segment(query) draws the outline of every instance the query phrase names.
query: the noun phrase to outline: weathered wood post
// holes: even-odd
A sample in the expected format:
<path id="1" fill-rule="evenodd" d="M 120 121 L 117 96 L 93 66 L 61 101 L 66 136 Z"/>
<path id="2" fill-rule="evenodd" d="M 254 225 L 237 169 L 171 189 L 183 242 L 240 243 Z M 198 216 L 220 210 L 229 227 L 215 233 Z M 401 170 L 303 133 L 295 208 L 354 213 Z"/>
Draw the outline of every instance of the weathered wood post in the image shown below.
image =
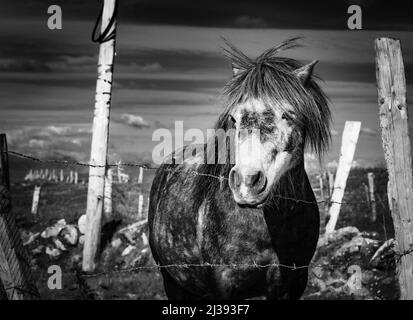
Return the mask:
<path id="1" fill-rule="evenodd" d="M 95 106 L 92 137 L 88 192 L 86 213 L 87 217 L 87 228 L 83 253 L 82 269 L 86 272 L 94 271 L 95 267 L 95 258 L 100 238 L 101 222 L 103 210 L 105 175 L 106 171 L 110 113 L 114 61 L 115 53 L 115 37 L 116 27 L 115 10 L 117 5 L 116 0 L 104 0 L 104 3 L 101 22 L 101 34 L 112 35 L 100 43 L 98 67 L 98 77 L 96 87 Z"/>
<path id="2" fill-rule="evenodd" d="M 37 216 L 38 212 L 38 207 L 39 203 L 40 195 L 41 186 L 37 186 L 36 184 L 33 194 L 32 208 L 31 211 L 32 215 Z"/>
<path id="3" fill-rule="evenodd" d="M 323 234 L 325 228 L 325 224 L 328 212 L 328 205 L 327 200 L 325 195 L 324 184 L 323 177 L 324 179 L 324 173 L 322 172 L 320 172 L 319 179 L 320 190 L 320 194 L 321 204 L 322 210 L 320 210 L 320 225 L 321 227 L 320 232 L 322 232 Z"/>
<path id="4" fill-rule="evenodd" d="M 142 219 L 143 215 L 143 199 L 144 199 L 142 194 L 139 195 L 138 204 L 138 219 Z"/>
<path id="5" fill-rule="evenodd" d="M 413 177 L 411 145 L 408 123 L 408 112 L 406 100 L 406 83 L 400 41 L 395 39 L 385 38 L 375 39 L 376 61 L 376 71 L 379 111 L 382 142 L 389 177 L 388 194 L 395 231 L 396 249 L 400 256 L 397 268 L 399 276 L 401 299 L 406 300 L 413 300 L 413 253 L 406 254 L 407 251 L 413 249 Z"/>
<path id="6" fill-rule="evenodd" d="M 60 182 L 64 182 L 64 173 L 62 168 L 60 171 Z"/>
<path id="7" fill-rule="evenodd" d="M 341 203 L 343 198 L 347 180 L 351 167 L 356 147 L 361 126 L 361 122 L 355 121 L 346 121 L 342 137 L 341 153 L 337 170 L 331 200 L 331 204 L 329 212 L 330 219 L 326 227 L 326 233 L 330 233 L 334 231 L 338 218 L 341 207 Z"/>
<path id="8" fill-rule="evenodd" d="M 139 173 L 138 180 L 138 184 L 142 184 L 143 182 L 143 168 L 141 167 L 139 167 Z"/>
<path id="9" fill-rule="evenodd" d="M 104 219 L 105 221 L 109 221 L 112 217 L 112 191 L 113 175 L 113 171 L 112 169 L 108 169 L 106 173 L 105 182 L 104 196 L 105 194 L 104 203 Z"/>
<path id="10" fill-rule="evenodd" d="M 1 298 L 6 298 L 12 300 L 33 299 L 38 297 L 38 291 L 34 284 L 35 283 L 31 274 L 31 269 L 29 260 L 20 237 L 20 232 L 16 224 L 11 211 L 10 188 L 6 134 L 0 134 L 0 287 L 4 287 L 0 292 L 6 293 L 6 297 L 1 295 Z"/>
<path id="11" fill-rule="evenodd" d="M 368 176 L 369 196 L 370 201 L 371 215 L 371 221 L 374 222 L 376 221 L 377 217 L 376 207 L 375 192 L 374 177 L 374 173 L 369 171 Z"/>
<path id="12" fill-rule="evenodd" d="M 320 193 L 321 201 L 325 202 L 324 186 L 323 179 L 323 173 L 320 173 L 319 177 Z"/>
<path id="13" fill-rule="evenodd" d="M 334 174 L 330 171 L 328 171 L 328 175 L 329 187 L 329 194 L 330 198 L 333 192 L 334 186 Z"/>

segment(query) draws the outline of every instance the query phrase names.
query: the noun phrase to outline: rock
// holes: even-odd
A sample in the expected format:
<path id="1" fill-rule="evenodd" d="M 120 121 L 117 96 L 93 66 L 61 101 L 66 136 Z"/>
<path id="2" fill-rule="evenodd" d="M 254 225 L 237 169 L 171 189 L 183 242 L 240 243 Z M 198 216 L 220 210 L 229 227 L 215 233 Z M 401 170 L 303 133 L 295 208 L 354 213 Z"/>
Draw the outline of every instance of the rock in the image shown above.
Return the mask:
<path id="1" fill-rule="evenodd" d="M 132 251 L 132 250 L 136 249 L 136 247 L 132 245 L 130 245 L 126 247 L 123 251 L 121 255 L 124 256 L 129 255 Z"/>
<path id="2" fill-rule="evenodd" d="M 149 252 L 146 252 L 142 253 L 141 250 L 133 246 L 130 246 L 132 247 L 128 250 L 128 254 L 124 256 L 124 268 L 133 268 L 143 264 L 147 260 Z M 128 249 L 127 247 L 125 250 Z"/>
<path id="3" fill-rule="evenodd" d="M 389 260 L 394 260 L 394 248 L 396 244 L 396 243 L 395 239 L 390 239 L 386 241 L 377 249 L 377 250 L 372 257 L 369 262 L 371 266 L 376 267 L 382 265 L 386 266 L 388 264 Z"/>
<path id="4" fill-rule="evenodd" d="M 52 237 L 57 237 L 60 232 L 66 225 L 66 221 L 63 219 L 61 219 L 54 225 L 45 229 L 41 234 L 41 237 L 45 239 Z"/>
<path id="5" fill-rule="evenodd" d="M 112 240 L 111 244 L 112 248 L 116 248 L 115 249 L 120 247 L 122 243 L 121 239 L 117 238 L 113 240 Z"/>
<path id="6" fill-rule="evenodd" d="M 85 234 L 86 233 L 87 225 L 87 219 L 86 214 L 82 215 L 78 220 L 78 228 L 81 234 Z"/>
<path id="7" fill-rule="evenodd" d="M 81 264 L 82 258 L 81 254 L 73 254 L 75 255 L 71 255 L 69 258 L 68 266 L 70 266 L 70 268 L 76 268 Z"/>
<path id="8" fill-rule="evenodd" d="M 349 241 L 348 241 L 342 244 L 340 248 L 337 250 L 333 256 L 334 258 L 343 257 L 346 255 L 353 254 L 359 252 L 363 252 L 361 253 L 366 254 L 375 250 L 373 249 L 378 247 L 378 241 L 372 239 L 364 238 L 361 236 L 356 236 Z"/>
<path id="9" fill-rule="evenodd" d="M 130 244 L 134 244 L 139 235 L 141 228 L 147 224 L 147 220 L 141 220 L 126 227 L 118 231 L 119 234 L 125 238 Z"/>
<path id="10" fill-rule="evenodd" d="M 145 232 L 143 232 L 141 238 L 142 238 L 142 242 L 144 246 L 147 246 L 149 243 L 148 237 L 146 236 Z"/>
<path id="11" fill-rule="evenodd" d="M 350 227 L 345 227 L 334 231 L 330 233 L 322 235 L 319 240 L 318 247 L 323 246 L 325 246 L 332 242 L 339 242 L 352 239 L 355 236 L 360 234 L 360 232 L 356 227 L 348 226 Z"/>
<path id="12" fill-rule="evenodd" d="M 85 237 L 85 235 L 81 235 L 79 238 L 78 243 L 80 245 L 84 245 Z"/>
<path id="13" fill-rule="evenodd" d="M 43 252 L 45 247 L 43 246 L 45 245 L 39 245 L 39 246 L 32 250 L 32 254 L 35 255 L 41 254 Z"/>
<path id="14" fill-rule="evenodd" d="M 64 245 L 59 239 L 55 238 L 53 241 L 57 249 L 61 250 L 62 251 L 67 251 L 66 247 Z"/>
<path id="15" fill-rule="evenodd" d="M 33 233 L 29 231 L 23 231 L 21 234 L 23 245 L 24 246 L 28 245 L 32 243 L 38 238 L 40 234 L 39 232 L 35 233 Z"/>
<path id="16" fill-rule="evenodd" d="M 53 259 L 54 259 L 58 258 L 61 254 L 62 253 L 61 250 L 57 249 L 58 248 L 53 248 L 49 246 L 47 246 L 45 251 L 48 256 Z"/>
<path id="17" fill-rule="evenodd" d="M 64 242 L 73 246 L 75 246 L 78 242 L 79 234 L 78 230 L 75 226 L 71 225 L 66 225 L 61 231 L 59 235 L 60 236 L 63 238 Z"/>

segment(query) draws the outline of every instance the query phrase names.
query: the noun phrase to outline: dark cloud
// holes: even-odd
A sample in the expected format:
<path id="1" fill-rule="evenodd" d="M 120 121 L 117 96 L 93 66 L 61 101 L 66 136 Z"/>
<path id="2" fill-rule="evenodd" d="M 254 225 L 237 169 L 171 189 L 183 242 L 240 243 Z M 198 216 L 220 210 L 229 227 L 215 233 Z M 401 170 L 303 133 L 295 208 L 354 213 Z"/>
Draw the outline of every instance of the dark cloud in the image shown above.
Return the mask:
<path id="1" fill-rule="evenodd" d="M 7 72 L 47 72 L 51 71 L 51 69 L 47 64 L 31 59 L 19 59 L 8 58 L 4 59 L 0 59 L 0 71 Z"/>
<path id="2" fill-rule="evenodd" d="M 268 25 L 266 21 L 262 19 L 254 17 L 248 16 L 240 16 L 236 18 L 235 21 L 234 25 L 238 27 L 253 28 L 264 28 Z"/>
<path id="3" fill-rule="evenodd" d="M 213 0 L 198 2 L 191 0 L 120 0 L 119 20 L 140 23 L 227 27 L 242 27 L 303 28 L 326 29 L 347 29 L 347 9 L 350 4 L 359 4 L 363 10 L 364 29 L 387 29 L 404 30 L 412 28 L 411 12 L 409 8 L 409 2 L 404 0 L 394 0 L 390 3 L 384 0 L 321 0 L 315 1 L 281 0 L 276 1 L 270 0 Z M 2 10 L 10 17 L 21 18 L 29 16 L 35 18 L 46 19 L 47 7 L 51 4 L 44 0 L 33 0 L 29 1 L 11 1 L 3 5 Z M 93 21 L 97 15 L 102 1 L 86 1 L 74 0 L 70 1 L 56 0 L 53 4 L 61 5 L 65 19 L 84 19 Z"/>

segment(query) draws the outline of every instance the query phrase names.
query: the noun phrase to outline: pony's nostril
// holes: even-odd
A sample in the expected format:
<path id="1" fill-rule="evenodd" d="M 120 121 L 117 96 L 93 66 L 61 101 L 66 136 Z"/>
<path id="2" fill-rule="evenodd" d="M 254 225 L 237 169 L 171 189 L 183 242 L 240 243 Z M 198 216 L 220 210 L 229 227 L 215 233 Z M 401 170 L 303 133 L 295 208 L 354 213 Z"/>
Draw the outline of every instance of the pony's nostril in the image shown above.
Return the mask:
<path id="1" fill-rule="evenodd" d="M 266 188 L 267 180 L 263 172 L 261 171 L 260 170 L 258 182 L 256 184 L 256 191 L 257 193 L 261 193 Z"/>
<path id="2" fill-rule="evenodd" d="M 256 193 L 260 193 L 265 187 L 265 183 L 266 179 L 264 173 L 260 170 L 253 174 L 246 175 L 244 179 L 246 186 L 253 188 Z"/>

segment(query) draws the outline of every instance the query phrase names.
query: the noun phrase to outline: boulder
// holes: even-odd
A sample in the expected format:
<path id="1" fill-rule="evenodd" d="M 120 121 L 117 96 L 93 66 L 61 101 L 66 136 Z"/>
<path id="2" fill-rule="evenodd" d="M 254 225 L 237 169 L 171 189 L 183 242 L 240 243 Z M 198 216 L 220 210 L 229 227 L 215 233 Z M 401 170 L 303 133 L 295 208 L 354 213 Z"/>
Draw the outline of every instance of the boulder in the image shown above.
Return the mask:
<path id="1" fill-rule="evenodd" d="M 45 252 L 51 259 L 55 259 L 59 258 L 62 252 L 62 251 L 57 248 L 54 248 L 50 246 L 47 246 Z"/>
<path id="2" fill-rule="evenodd" d="M 394 263 L 394 254 L 395 254 L 394 250 L 396 243 L 395 239 L 390 239 L 386 241 L 379 247 L 370 260 L 370 265 L 377 268 L 378 267 L 382 266 L 386 267 L 390 263 Z"/>
<path id="3" fill-rule="evenodd" d="M 82 215 L 78 220 L 78 228 L 81 234 L 85 234 L 86 232 L 87 226 L 87 222 L 86 224 L 87 219 L 86 214 Z"/>
<path id="4" fill-rule="evenodd" d="M 62 251 L 67 251 L 67 250 L 63 243 L 57 238 L 55 238 L 54 240 L 53 238 L 54 245 L 55 243 L 56 248 Z"/>
<path id="5" fill-rule="evenodd" d="M 78 243 L 80 245 L 84 245 L 85 239 L 85 235 L 81 235 L 79 238 Z"/>
<path id="6" fill-rule="evenodd" d="M 60 232 L 66 225 L 66 221 L 63 219 L 61 219 L 54 225 L 47 228 L 41 233 L 41 237 L 45 239 L 53 237 L 57 237 Z"/>
<path id="7" fill-rule="evenodd" d="M 59 235 L 65 243 L 70 245 L 75 246 L 78 242 L 79 236 L 79 232 L 77 228 L 73 225 L 66 225 L 61 231 Z"/>
<path id="8" fill-rule="evenodd" d="M 40 233 L 39 232 L 35 233 L 33 233 L 29 231 L 24 231 L 21 233 L 22 243 L 23 241 L 23 246 L 25 246 L 29 245 L 35 241 L 40 235 Z"/>

